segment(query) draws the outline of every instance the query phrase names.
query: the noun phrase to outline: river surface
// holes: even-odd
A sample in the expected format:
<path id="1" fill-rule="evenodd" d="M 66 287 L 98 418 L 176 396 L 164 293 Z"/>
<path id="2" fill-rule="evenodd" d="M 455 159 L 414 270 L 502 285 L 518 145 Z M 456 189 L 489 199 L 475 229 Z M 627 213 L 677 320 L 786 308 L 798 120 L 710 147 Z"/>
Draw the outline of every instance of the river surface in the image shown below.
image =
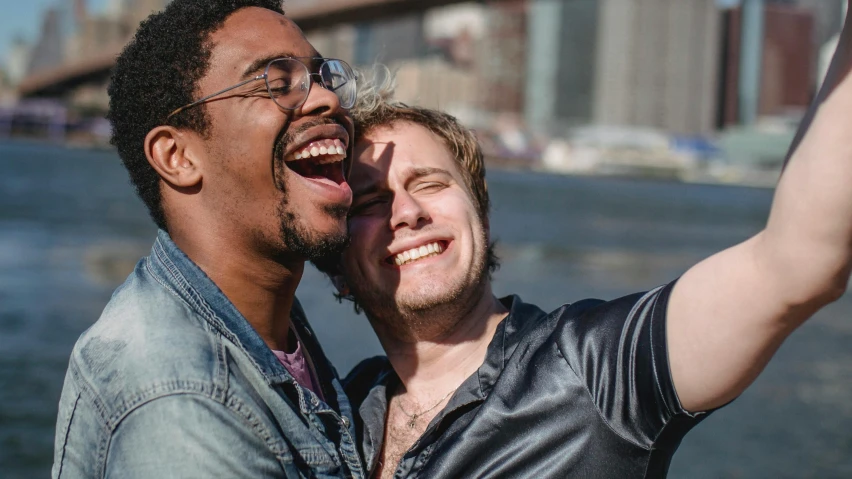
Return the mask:
<path id="1" fill-rule="evenodd" d="M 97 319 L 112 292 L 150 247 L 156 231 L 129 184 L 126 174 L 114 152 L 67 149 L 55 146 L 9 141 L 0 144 L 0 477 L 7 479 L 49 477 L 57 405 L 71 347 L 79 335 Z M 702 258 L 755 234 L 765 222 L 772 196 L 771 190 L 616 179 L 563 177 L 533 172 L 489 171 L 489 186 L 494 204 L 491 223 L 503 264 L 494 281 L 497 294 L 515 293 L 547 310 L 587 297 L 613 298 L 669 282 Z M 734 403 L 712 415 L 687 436 L 673 461 L 670 478 L 852 478 L 852 299 L 848 294 L 813 318 L 788 340 L 755 384 Z M 343 374 L 360 359 L 380 353 L 380 347 L 365 319 L 333 300 L 327 281 L 309 266 L 297 293 L 331 359 Z"/>

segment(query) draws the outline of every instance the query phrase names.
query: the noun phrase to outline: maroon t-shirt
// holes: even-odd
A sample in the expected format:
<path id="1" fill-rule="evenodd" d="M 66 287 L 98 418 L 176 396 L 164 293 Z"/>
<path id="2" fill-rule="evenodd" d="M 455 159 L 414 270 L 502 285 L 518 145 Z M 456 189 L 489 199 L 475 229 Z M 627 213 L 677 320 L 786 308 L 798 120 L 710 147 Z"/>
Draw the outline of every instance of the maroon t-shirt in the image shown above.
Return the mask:
<path id="1" fill-rule="evenodd" d="M 273 350 L 273 352 L 280 362 L 295 379 L 299 384 L 315 393 L 320 399 L 325 400 L 322 393 L 316 374 L 312 371 L 306 359 L 301 347 L 301 343 L 297 341 L 297 345 L 296 350 L 292 353 L 287 353 L 283 351 Z"/>

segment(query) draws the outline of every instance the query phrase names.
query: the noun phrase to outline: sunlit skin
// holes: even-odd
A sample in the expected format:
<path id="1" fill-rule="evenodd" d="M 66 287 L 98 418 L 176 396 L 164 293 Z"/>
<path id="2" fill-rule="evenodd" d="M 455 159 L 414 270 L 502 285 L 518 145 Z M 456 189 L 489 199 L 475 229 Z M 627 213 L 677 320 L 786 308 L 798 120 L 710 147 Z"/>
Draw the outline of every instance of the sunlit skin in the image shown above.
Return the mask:
<path id="1" fill-rule="evenodd" d="M 377 477 L 390 477 L 400 459 L 446 402 L 453 391 L 482 364 L 489 340 L 507 311 L 493 295 L 485 266 L 488 241 L 487 224 L 479 218 L 473 198 L 465 186 L 455 158 L 439 138 L 421 126 L 399 122 L 388 128 L 377 129 L 358 139 L 350 183 L 354 192 L 350 223 L 351 244 L 343 254 L 345 284 L 363 305 L 379 339 L 402 383 L 390 399 L 382 460 L 375 473 Z M 401 265 L 392 261 L 396 254 L 436 242 L 441 245 L 442 252 Z M 400 413 L 400 406 L 412 412 L 431 410 L 417 416 L 415 429 L 409 426 L 410 417 Z"/>
<path id="2" fill-rule="evenodd" d="M 351 191 L 347 183 L 322 182 L 300 176 L 272 154 L 278 138 L 285 133 L 294 137 L 281 156 L 286 158 L 312 138 L 338 138 L 351 151 L 352 124 L 335 94 L 313 84 L 306 103 L 292 112 L 280 108 L 267 94 L 263 80 L 249 83 L 203 104 L 212 125 L 207 136 L 162 126 L 150 132 L 146 146 L 151 163 L 163 176 L 163 197 L 170 234 L 178 246 L 208 274 L 273 349 L 285 349 L 289 324 L 289 313 L 306 258 L 287 249 L 281 238 L 282 222 L 290 222 L 315 237 L 346 235 L 345 217 L 328 214 L 328 207 L 346 208 L 351 203 Z M 253 7 L 237 10 L 209 37 L 213 46 L 206 75 L 199 81 L 197 97 L 202 97 L 263 73 L 264 63 L 251 72 L 249 67 L 265 58 L 320 56 L 293 22 L 278 13 Z"/>
<path id="3" fill-rule="evenodd" d="M 475 204 L 463 181 L 455 160 L 439 138 L 421 126 L 404 123 L 372 132 L 358 142 L 355 153 L 355 162 L 350 180 L 355 196 L 350 214 L 351 245 L 343 255 L 348 284 L 370 309 L 370 316 L 379 319 L 387 315 L 390 319 L 402 312 L 403 316 L 421 318 L 433 308 L 461 295 L 467 295 L 473 298 L 480 294 L 487 239 L 486 227 L 477 215 Z M 436 242 L 443 252 L 400 265 L 393 261 L 396 254 Z M 429 339 L 429 327 L 407 332 L 422 339 Z M 381 306 L 394 304 L 392 310 L 382 311 Z M 406 332 L 398 331 L 397 335 L 405 338 Z"/>

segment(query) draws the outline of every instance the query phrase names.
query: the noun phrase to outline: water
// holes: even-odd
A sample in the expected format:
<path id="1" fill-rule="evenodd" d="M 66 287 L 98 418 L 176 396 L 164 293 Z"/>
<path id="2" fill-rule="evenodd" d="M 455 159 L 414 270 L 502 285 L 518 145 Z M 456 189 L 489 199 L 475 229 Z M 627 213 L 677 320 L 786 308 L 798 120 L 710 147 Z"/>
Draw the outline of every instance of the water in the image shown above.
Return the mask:
<path id="1" fill-rule="evenodd" d="M 0 478 L 47 478 L 51 462 L 56 409 L 70 350 L 79 334 L 97 318 L 113 290 L 150 246 L 155 231 L 114 153 L 79 150 L 16 142 L 0 143 Z M 500 294 L 516 293 L 546 309 L 587 297 L 611 298 L 668 282 L 697 261 L 758 231 L 763 226 L 771 200 L 770 190 L 639 181 L 551 176 L 534 173 L 491 171 L 488 180 L 495 206 L 491 222 L 503 268 L 496 274 L 495 291 Z M 852 300 L 848 295 L 819 314 L 789 339 L 757 382 L 736 402 L 711 416 L 687 436 L 672 465 L 670 478 L 852 477 Z M 343 374 L 358 360 L 381 351 L 364 318 L 332 300 L 329 284 L 309 267 L 298 293 L 332 361 Z"/>

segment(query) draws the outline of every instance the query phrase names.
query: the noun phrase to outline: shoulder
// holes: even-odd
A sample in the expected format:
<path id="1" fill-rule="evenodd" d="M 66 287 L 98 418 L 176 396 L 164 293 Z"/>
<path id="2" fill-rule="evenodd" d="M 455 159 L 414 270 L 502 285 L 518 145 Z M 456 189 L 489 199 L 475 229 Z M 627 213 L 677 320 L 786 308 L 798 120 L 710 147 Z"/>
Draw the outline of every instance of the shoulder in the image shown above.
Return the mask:
<path id="1" fill-rule="evenodd" d="M 645 292 L 635 293 L 608 301 L 596 299 L 588 299 L 565 305 L 550 313 L 550 318 L 558 324 L 558 328 L 564 332 L 585 339 L 594 338 L 589 335 L 596 332 L 603 333 L 608 331 L 616 333 L 622 330 L 628 325 L 639 326 L 653 320 L 664 321 L 668 298 L 673 283 Z M 593 336 L 602 340 L 606 335 Z"/>
<path id="2" fill-rule="evenodd" d="M 557 319 L 556 341 L 560 354 L 586 388 L 603 420 L 618 434 L 643 447 L 651 447 L 672 418 L 684 413 L 677 400 L 669 369 L 666 336 L 666 311 L 673 282 L 647 292 L 633 294 L 610 301 L 584 301 L 555 311 Z M 695 423 L 695 418 L 684 415 L 688 427 L 676 431 L 685 431 Z"/>
<path id="3" fill-rule="evenodd" d="M 666 357 L 665 323 L 668 297 L 674 282 L 647 292 L 635 293 L 610 301 L 588 299 L 562 306 L 549 314 L 545 328 L 548 342 L 553 342 L 564 359 L 578 375 L 593 383 L 614 379 L 620 374 L 627 372 L 620 369 L 626 364 L 641 365 L 643 371 L 647 371 L 646 367 L 663 368 Z"/>
<path id="4" fill-rule="evenodd" d="M 102 402 L 105 409 L 113 412 L 183 388 L 191 390 L 209 390 L 214 382 L 214 374 L 219 357 L 216 337 L 207 324 L 193 309 L 176 295 L 139 270 L 144 267 L 144 259 L 137 269 L 115 293 L 99 318 L 78 340 L 72 353 L 69 369 L 69 374 L 81 389 L 88 389 L 90 394 Z"/>
<path id="5" fill-rule="evenodd" d="M 364 360 L 357 364 L 342 381 L 345 391 L 352 402 L 355 409 L 357 409 L 369 393 L 371 389 L 377 385 L 384 383 L 387 379 L 389 374 L 393 372 L 391 364 L 386 356 L 376 356 Z"/>

